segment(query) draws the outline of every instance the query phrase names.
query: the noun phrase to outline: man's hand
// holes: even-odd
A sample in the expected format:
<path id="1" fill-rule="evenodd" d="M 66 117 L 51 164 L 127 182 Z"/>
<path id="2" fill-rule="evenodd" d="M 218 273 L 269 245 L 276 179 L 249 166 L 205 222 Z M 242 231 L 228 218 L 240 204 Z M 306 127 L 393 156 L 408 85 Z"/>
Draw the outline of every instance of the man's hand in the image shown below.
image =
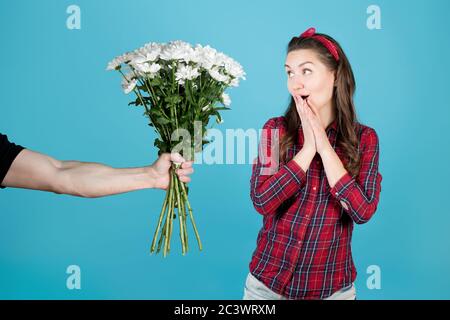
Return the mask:
<path id="1" fill-rule="evenodd" d="M 141 189 L 152 188 L 167 189 L 169 182 L 169 172 L 172 162 L 182 163 L 181 168 L 176 171 L 182 182 L 190 182 L 189 174 L 193 173 L 192 161 L 187 162 L 178 154 L 163 154 L 151 166 L 131 168 L 114 168 L 100 163 L 57 160 L 47 155 L 26 149 L 21 151 L 12 164 L 2 183 L 3 186 L 48 191 L 60 194 L 67 194 L 82 197 L 93 198 L 128 192 Z"/>
<path id="2" fill-rule="evenodd" d="M 148 169 L 150 176 L 154 183 L 152 188 L 156 188 L 165 190 L 168 188 L 170 179 L 169 170 L 172 164 L 172 162 L 177 163 L 181 163 L 181 167 L 175 171 L 179 177 L 180 181 L 187 183 L 191 181 L 189 175 L 195 171 L 192 167 L 193 161 L 187 161 L 178 153 L 163 153 Z"/>

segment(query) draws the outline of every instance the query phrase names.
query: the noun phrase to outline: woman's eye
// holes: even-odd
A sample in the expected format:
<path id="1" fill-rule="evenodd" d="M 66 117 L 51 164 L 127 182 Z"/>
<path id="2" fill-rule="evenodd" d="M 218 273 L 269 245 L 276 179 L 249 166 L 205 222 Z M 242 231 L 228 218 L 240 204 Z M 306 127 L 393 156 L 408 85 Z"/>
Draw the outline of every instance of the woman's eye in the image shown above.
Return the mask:
<path id="1" fill-rule="evenodd" d="M 308 74 L 312 73 L 312 70 L 308 69 L 303 69 L 302 72 L 304 75 L 308 75 Z M 290 76 L 295 74 L 291 71 L 287 71 L 287 72 L 288 77 L 292 77 Z"/>

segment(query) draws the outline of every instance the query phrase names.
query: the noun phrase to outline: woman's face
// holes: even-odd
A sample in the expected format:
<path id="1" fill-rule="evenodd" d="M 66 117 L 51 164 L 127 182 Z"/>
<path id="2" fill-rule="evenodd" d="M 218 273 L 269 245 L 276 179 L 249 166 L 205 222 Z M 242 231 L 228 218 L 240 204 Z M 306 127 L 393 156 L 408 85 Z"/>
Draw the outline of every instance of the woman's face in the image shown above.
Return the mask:
<path id="1" fill-rule="evenodd" d="M 304 98 L 308 95 L 308 101 L 320 110 L 325 107 L 331 107 L 331 101 L 333 93 L 335 77 L 334 72 L 329 70 L 319 59 L 314 51 L 310 49 L 300 49 L 288 53 L 286 58 L 285 67 L 288 79 L 287 82 L 288 91 L 293 95 L 300 95 Z"/>

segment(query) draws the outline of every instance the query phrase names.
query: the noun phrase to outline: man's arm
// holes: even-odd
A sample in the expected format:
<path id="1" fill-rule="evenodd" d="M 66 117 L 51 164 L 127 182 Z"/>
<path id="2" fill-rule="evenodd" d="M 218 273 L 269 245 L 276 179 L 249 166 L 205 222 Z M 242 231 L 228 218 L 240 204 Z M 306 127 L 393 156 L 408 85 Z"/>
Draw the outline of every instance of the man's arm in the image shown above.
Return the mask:
<path id="1" fill-rule="evenodd" d="M 155 188 L 166 189 L 168 185 L 171 161 L 183 162 L 183 158 L 177 154 L 163 154 L 153 165 L 145 167 L 117 169 L 98 163 L 71 161 L 61 161 L 40 153 L 25 149 L 16 157 L 2 183 L 3 186 L 49 191 L 57 193 L 91 198 L 122 193 L 145 188 Z M 192 162 L 184 162 L 178 174 L 182 182 L 190 182 L 189 174 L 193 172 Z"/>

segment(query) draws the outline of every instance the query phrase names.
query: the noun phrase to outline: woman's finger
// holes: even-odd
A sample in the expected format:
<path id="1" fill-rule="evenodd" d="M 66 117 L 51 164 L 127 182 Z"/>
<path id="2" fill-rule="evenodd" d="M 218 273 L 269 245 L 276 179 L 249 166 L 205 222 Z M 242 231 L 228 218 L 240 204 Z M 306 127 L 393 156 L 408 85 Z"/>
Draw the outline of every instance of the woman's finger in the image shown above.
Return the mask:
<path id="1" fill-rule="evenodd" d="M 316 116 L 318 115 L 318 111 L 316 107 L 312 104 L 311 105 L 310 101 L 306 100 L 306 102 L 309 107 Z"/>
<path id="2" fill-rule="evenodd" d="M 304 113 L 304 112 L 305 108 L 304 110 L 305 105 L 304 104 L 304 100 L 300 97 L 302 96 L 298 96 L 298 100 L 299 102 L 298 107 L 300 110 L 300 111 Z"/>

